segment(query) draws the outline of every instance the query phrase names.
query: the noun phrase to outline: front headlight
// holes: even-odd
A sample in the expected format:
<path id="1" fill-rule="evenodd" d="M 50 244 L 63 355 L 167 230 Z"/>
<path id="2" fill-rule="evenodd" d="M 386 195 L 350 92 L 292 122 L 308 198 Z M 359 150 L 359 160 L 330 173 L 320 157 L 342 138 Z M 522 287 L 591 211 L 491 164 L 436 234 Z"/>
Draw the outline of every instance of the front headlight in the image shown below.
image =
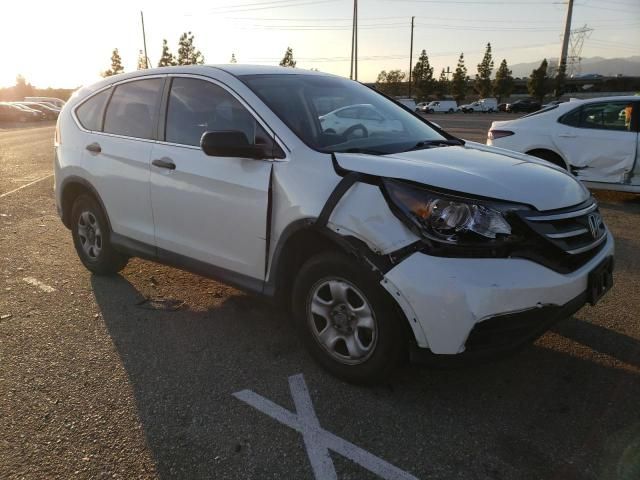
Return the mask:
<path id="1" fill-rule="evenodd" d="M 383 189 L 395 213 L 416 233 L 431 240 L 452 245 L 496 246 L 505 242 L 512 234 L 511 226 L 503 214 L 503 207 L 487 202 L 446 195 L 392 180 L 383 180 Z"/>

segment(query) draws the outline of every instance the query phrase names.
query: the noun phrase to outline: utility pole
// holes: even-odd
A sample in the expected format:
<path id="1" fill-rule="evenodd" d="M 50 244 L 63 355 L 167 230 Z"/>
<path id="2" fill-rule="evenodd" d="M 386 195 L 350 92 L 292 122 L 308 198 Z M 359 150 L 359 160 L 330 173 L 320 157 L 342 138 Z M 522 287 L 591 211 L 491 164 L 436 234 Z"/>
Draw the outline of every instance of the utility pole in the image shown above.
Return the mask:
<path id="1" fill-rule="evenodd" d="M 358 52 L 358 37 L 357 33 L 358 27 L 358 21 L 357 0 L 354 0 L 353 9 L 352 32 L 351 59 L 350 79 L 355 79 L 357 82 L 358 76 L 357 62 Z"/>
<path id="2" fill-rule="evenodd" d="M 414 22 L 415 16 L 411 16 L 411 26 L 410 47 L 410 54 L 409 75 L 409 98 L 411 98 L 412 88 L 412 60 L 413 44 L 414 26 Z"/>
<path id="3" fill-rule="evenodd" d="M 568 0 L 567 13 L 566 12 L 565 26 L 562 45 L 560 58 L 558 64 L 558 72 L 564 67 L 566 71 L 566 69 L 568 50 L 569 43 L 571 35 L 571 25 L 573 5 L 573 0 Z"/>
<path id="4" fill-rule="evenodd" d="M 140 11 L 141 17 L 142 32 L 143 38 L 144 51 L 146 66 L 148 68 L 150 67 L 147 53 L 146 38 L 143 13 L 144 12 Z"/>

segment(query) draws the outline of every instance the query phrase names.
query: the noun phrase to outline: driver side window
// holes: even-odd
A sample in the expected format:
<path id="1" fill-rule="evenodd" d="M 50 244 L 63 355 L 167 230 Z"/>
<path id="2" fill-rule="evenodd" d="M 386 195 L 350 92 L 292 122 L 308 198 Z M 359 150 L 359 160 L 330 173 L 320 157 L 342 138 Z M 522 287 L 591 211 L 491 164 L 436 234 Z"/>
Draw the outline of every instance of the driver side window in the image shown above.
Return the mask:
<path id="1" fill-rule="evenodd" d="M 168 101 L 166 122 L 165 141 L 172 143 L 184 145 L 199 146 L 202 134 L 208 131 L 224 131 L 235 130 L 244 133 L 250 145 L 267 144 L 271 142 L 269 136 L 245 107 L 229 93 L 219 86 L 207 81 L 193 78 L 182 78 L 178 77 L 173 79 Z"/>

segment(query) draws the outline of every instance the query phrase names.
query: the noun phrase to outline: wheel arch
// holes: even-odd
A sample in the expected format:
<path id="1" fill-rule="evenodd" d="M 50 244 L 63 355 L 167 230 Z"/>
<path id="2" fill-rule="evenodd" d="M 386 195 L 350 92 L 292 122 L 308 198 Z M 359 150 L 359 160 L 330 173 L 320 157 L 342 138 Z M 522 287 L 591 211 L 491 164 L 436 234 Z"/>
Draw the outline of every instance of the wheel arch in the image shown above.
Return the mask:
<path id="1" fill-rule="evenodd" d="M 545 146 L 546 147 L 529 148 L 525 153 L 529 155 L 535 156 L 542 159 L 561 167 L 568 171 L 570 167 L 569 163 L 566 160 L 560 153 L 550 148 Z M 544 155 L 548 155 L 550 158 L 541 157 L 540 154 Z"/>
<path id="2" fill-rule="evenodd" d="M 84 194 L 88 194 L 95 198 L 102 210 L 107 221 L 109 230 L 112 230 L 108 213 L 102 200 L 95 187 L 89 181 L 84 178 L 76 176 L 69 176 L 63 181 L 61 187 L 61 218 L 63 223 L 67 228 L 71 228 L 71 213 L 75 199 L 80 195 Z"/>
<path id="3" fill-rule="evenodd" d="M 337 251 L 355 255 L 355 250 L 352 241 L 324 227 L 319 227 L 316 223 L 317 218 L 303 218 L 293 222 L 285 228 L 279 238 L 271 258 L 267 278 L 265 284 L 265 294 L 275 297 L 279 304 L 285 302 L 293 284 L 295 275 L 305 261 L 314 255 L 326 251 Z"/>
<path id="4" fill-rule="evenodd" d="M 306 218 L 295 221 L 286 228 L 281 235 L 273 255 L 264 293 L 274 299 L 277 305 L 287 308 L 296 274 L 305 262 L 314 255 L 329 251 L 335 251 L 344 253 L 351 257 L 364 268 L 370 270 L 372 275 L 377 276 L 380 284 L 392 300 L 398 314 L 403 320 L 403 326 L 413 333 L 415 342 L 422 345 L 428 345 L 424 333 L 416 323 L 414 314 L 406 301 L 385 276 L 385 272 L 389 270 L 392 266 L 387 256 L 382 256 L 375 253 L 363 241 L 351 236 L 343 236 L 327 227 L 318 226 L 315 218 Z"/>

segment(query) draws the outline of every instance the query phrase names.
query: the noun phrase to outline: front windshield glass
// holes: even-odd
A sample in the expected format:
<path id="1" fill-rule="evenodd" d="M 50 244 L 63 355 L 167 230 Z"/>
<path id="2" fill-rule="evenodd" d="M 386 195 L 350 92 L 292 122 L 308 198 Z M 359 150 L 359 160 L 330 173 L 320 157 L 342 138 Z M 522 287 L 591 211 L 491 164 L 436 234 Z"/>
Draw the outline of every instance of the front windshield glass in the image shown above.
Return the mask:
<path id="1" fill-rule="evenodd" d="M 421 142 L 437 141 L 446 139 L 422 121 L 383 96 L 356 82 L 334 77 L 299 74 L 277 75 L 248 75 L 240 77 L 309 147 L 325 152 L 358 152 L 377 154 L 389 154 L 408 150 Z"/>

